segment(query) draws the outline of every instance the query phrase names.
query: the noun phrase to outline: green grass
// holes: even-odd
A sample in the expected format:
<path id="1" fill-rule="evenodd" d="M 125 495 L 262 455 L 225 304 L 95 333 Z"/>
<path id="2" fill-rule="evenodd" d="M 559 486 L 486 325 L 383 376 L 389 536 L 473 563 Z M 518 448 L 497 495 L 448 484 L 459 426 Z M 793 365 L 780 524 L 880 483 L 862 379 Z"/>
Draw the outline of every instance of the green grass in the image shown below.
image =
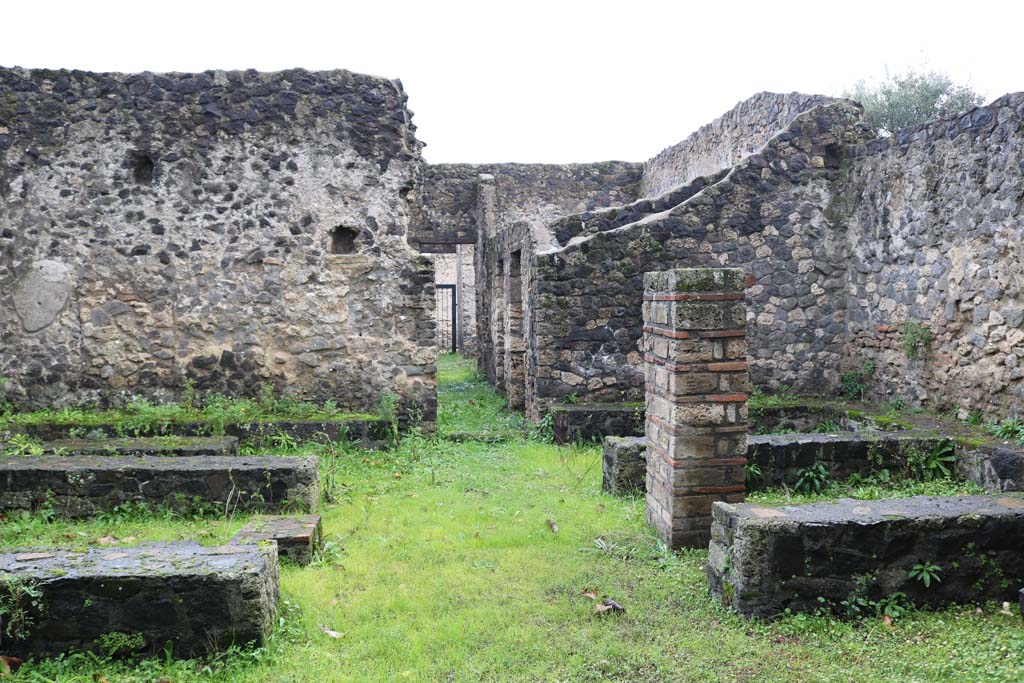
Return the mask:
<path id="1" fill-rule="evenodd" d="M 282 615 L 269 646 L 256 652 L 232 653 L 203 662 L 123 664 L 82 655 L 23 667 L 11 681 L 111 682 L 414 681 L 733 681 L 760 682 L 1019 681 L 1024 679 L 1024 631 L 1019 614 L 1003 616 L 995 604 L 909 613 L 889 628 L 876 619 L 850 623 L 825 617 L 791 616 L 771 623 L 744 620 L 715 604 L 707 595 L 705 550 L 668 554 L 644 524 L 642 498 L 613 498 L 600 491 L 600 450 L 595 447 L 559 447 L 523 438 L 503 443 L 454 442 L 412 435 L 392 452 L 369 452 L 346 446 L 332 457 L 320 449 L 325 469 L 335 476 L 337 501 L 322 508 L 328 553 L 311 567 L 284 566 L 281 577 Z M 51 522 L 40 516 L 11 519 L 0 525 L 0 546 L 97 544 L 100 539 L 195 539 L 220 544 L 249 518 L 194 518 L 127 510 L 84 522 Z M 440 364 L 440 431 L 497 433 L 518 423 L 474 374 L 470 362 L 445 357 Z M 608 595 L 627 608 L 625 614 L 595 615 L 592 602 L 581 594 L 586 587 Z M 341 638 L 327 636 L 321 628 L 341 632 Z"/>
<path id="2" fill-rule="evenodd" d="M 491 389 L 477 370 L 475 360 L 452 354 L 438 356 L 437 364 L 439 377 L 438 396 L 438 431 L 445 436 L 456 434 L 474 437 L 479 440 L 507 439 L 526 436 L 526 425 L 521 415 L 508 411 L 506 400 Z"/>

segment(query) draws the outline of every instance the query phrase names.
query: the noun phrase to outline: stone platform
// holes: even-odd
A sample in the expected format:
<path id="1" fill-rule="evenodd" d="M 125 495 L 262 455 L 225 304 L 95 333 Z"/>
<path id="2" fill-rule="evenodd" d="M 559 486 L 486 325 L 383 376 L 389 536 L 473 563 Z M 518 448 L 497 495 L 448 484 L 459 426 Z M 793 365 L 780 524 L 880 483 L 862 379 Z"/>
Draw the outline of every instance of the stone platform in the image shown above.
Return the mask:
<path id="1" fill-rule="evenodd" d="M 49 442 L 43 445 L 47 453 L 72 456 L 77 455 L 126 455 L 138 456 L 147 455 L 170 456 L 238 456 L 238 437 L 198 437 L 164 436 L 158 437 L 118 438 L 100 439 L 63 439 Z"/>
<path id="2" fill-rule="evenodd" d="M 626 494 L 645 491 L 646 467 L 646 438 L 633 436 L 621 437 L 608 436 L 604 439 L 603 462 L 603 476 L 602 487 L 604 491 L 614 494 Z"/>
<path id="3" fill-rule="evenodd" d="M 278 555 L 301 565 L 309 564 L 321 547 L 322 529 L 320 515 L 306 515 L 302 516 L 266 516 L 250 521 L 232 538 L 231 543 L 244 545 L 255 544 L 267 541 L 275 541 L 277 545 Z"/>
<path id="4" fill-rule="evenodd" d="M 642 435 L 644 427 L 644 405 L 640 403 L 612 403 L 580 404 L 551 405 L 552 425 L 555 442 L 561 444 L 581 442 L 600 442 L 604 436 L 621 436 Z"/>
<path id="5" fill-rule="evenodd" d="M 188 542 L 142 544 L 135 547 L 78 551 L 45 549 L 19 550 L 0 555 L 0 591 L 12 581 L 37 587 L 42 594 L 39 607 L 25 606 L 33 620 L 27 632 L 12 640 L 5 638 L 4 654 L 19 656 L 54 656 L 74 650 L 99 651 L 97 640 L 111 632 L 143 636 L 139 654 L 159 655 L 170 641 L 175 657 L 184 658 L 220 651 L 230 646 L 261 645 L 273 626 L 278 592 L 278 568 L 275 548 L 250 545 L 207 547 Z"/>
<path id="6" fill-rule="evenodd" d="M 50 504 L 59 515 L 81 517 L 108 510 L 128 501 L 139 501 L 152 505 L 165 505 L 178 510 L 194 510 L 206 506 L 215 506 L 221 509 L 277 512 L 315 510 L 319 498 L 318 463 L 316 457 L 235 456 L 161 457 L 155 456 L 43 456 L 0 457 L 0 510 L 33 509 Z"/>
<path id="7" fill-rule="evenodd" d="M 763 507 L 752 504 L 715 503 L 707 576 L 712 593 L 741 614 L 751 616 L 774 616 L 785 611 L 812 612 L 824 605 L 842 613 L 841 602 L 857 596 L 876 601 L 901 591 L 915 604 L 961 603 L 982 600 L 1012 600 L 1016 593 L 1012 586 L 1024 585 L 1024 496 L 924 497 L 872 501 L 848 500 L 795 506 Z M 918 562 L 938 565 L 941 580 L 928 587 L 908 574 Z"/>

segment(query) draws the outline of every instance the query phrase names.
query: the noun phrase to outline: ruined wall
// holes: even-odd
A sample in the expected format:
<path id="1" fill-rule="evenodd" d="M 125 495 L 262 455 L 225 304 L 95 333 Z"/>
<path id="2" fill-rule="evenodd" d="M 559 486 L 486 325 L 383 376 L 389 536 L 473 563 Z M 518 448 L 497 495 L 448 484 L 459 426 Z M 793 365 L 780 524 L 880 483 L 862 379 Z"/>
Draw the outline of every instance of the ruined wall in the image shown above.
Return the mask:
<path id="1" fill-rule="evenodd" d="M 400 83 L 346 72 L 207 72 L 199 74 L 115 74 L 7 69 L 0 74 L 0 376 L 9 378 L 10 398 L 30 406 L 96 401 L 115 404 L 130 394 L 172 398 L 188 378 L 200 389 L 248 395 L 267 382 L 303 398 L 335 401 L 343 408 L 372 410 L 383 392 L 393 392 L 432 422 L 435 410 L 433 271 L 406 243 L 420 151 Z"/>
<path id="2" fill-rule="evenodd" d="M 957 117 L 910 129 L 852 150 L 843 191 L 831 210 L 848 222 L 850 236 L 848 369 L 858 370 L 871 361 L 877 368 L 868 383 L 875 398 L 886 399 L 898 396 L 911 401 L 986 411 L 991 415 L 1016 414 L 1024 393 L 1024 290 L 1024 94 L 1011 94 Z M 935 336 L 922 350 L 919 359 L 908 358 L 899 341 L 906 321 L 922 322 Z"/>
<path id="3" fill-rule="evenodd" d="M 699 129 L 681 142 L 665 149 L 646 163 L 643 177 L 642 196 L 655 197 L 702 176 L 712 175 L 722 169 L 730 168 L 762 147 L 773 135 L 787 127 L 797 115 L 829 100 L 826 96 L 795 93 L 784 94 L 761 92 L 743 101 L 721 117 Z"/>
<path id="4" fill-rule="evenodd" d="M 825 211 L 833 199 L 832 185 L 841 175 L 840 163 L 843 146 L 872 136 L 860 121 L 859 106 L 838 100 L 801 115 L 759 153 L 748 157 L 722 179 L 673 208 L 616 228 L 591 235 L 562 248 L 539 254 L 533 261 L 531 326 L 534 334 L 529 335 L 527 400 L 534 417 L 554 401 L 573 394 L 583 401 L 636 401 L 643 396 L 642 360 L 637 346 L 642 334 L 641 302 L 644 272 L 685 267 L 741 267 L 750 274 L 748 328 L 752 377 L 757 384 L 786 385 L 810 394 L 826 390 L 837 384 L 845 331 L 846 235 Z"/>
<path id="5" fill-rule="evenodd" d="M 451 252 L 454 244 L 475 244 L 478 240 L 476 219 L 477 193 L 480 171 L 477 166 L 469 164 L 424 165 L 420 176 L 419 201 L 413 206 L 413 229 L 410 235 L 410 242 L 425 252 Z"/>
<path id="6" fill-rule="evenodd" d="M 495 386 L 506 392 L 509 380 L 515 385 L 510 392 L 511 406 L 522 408 L 525 400 L 526 339 L 531 333 L 529 322 L 531 270 L 528 265 L 534 253 L 557 245 L 551 225 L 558 217 L 599 207 L 627 203 L 636 198 L 642 169 L 639 164 L 620 162 L 603 162 L 592 164 L 553 165 L 533 164 L 496 164 L 477 167 L 485 177 L 478 195 L 478 221 L 480 241 L 476 251 L 478 343 L 480 368 Z"/>

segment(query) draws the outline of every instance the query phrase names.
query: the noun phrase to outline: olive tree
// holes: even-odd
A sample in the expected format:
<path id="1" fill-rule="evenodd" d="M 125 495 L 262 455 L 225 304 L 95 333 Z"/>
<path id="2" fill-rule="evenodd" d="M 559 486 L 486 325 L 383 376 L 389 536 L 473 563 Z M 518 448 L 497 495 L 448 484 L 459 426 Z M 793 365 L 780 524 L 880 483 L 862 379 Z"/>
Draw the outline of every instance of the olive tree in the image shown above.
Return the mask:
<path id="1" fill-rule="evenodd" d="M 983 96 L 968 86 L 954 83 L 948 74 L 936 71 L 919 71 L 910 70 L 903 73 L 887 74 L 886 79 L 876 85 L 869 85 L 863 80 L 858 82 L 850 89 L 843 92 L 843 96 L 861 103 L 864 107 L 865 121 L 877 129 L 891 134 L 901 129 L 959 113 L 984 103 Z"/>

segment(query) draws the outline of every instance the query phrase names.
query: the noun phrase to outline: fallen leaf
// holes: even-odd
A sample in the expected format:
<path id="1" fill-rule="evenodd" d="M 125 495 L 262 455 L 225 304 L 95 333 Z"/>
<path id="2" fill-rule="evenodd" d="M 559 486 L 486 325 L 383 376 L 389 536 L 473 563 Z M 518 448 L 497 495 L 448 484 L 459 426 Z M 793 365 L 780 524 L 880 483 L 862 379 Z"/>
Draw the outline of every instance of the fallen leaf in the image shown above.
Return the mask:
<path id="1" fill-rule="evenodd" d="M 605 597 L 601 603 L 595 604 L 595 614 L 602 614 L 610 611 L 613 612 L 626 612 L 625 608 L 612 599 L 607 597 Z"/>
<path id="2" fill-rule="evenodd" d="M 332 638 L 338 639 L 344 636 L 342 633 L 329 629 L 321 625 L 320 630 L 327 635 Z"/>
<path id="3" fill-rule="evenodd" d="M 1011 610 L 1011 602 L 1003 602 L 1002 607 L 1000 611 L 1000 615 L 1001 614 L 1009 616 L 1015 616 Z"/>
<path id="4" fill-rule="evenodd" d="M 16 657 L 0 655 L 0 675 L 9 675 L 18 669 L 24 662 L 20 659 Z"/>
<path id="5" fill-rule="evenodd" d="M 94 683 L 109 683 L 110 680 L 98 673 L 93 673 L 93 679 Z"/>
<path id="6" fill-rule="evenodd" d="M 97 539 L 97 543 L 101 545 L 109 545 L 118 543 L 116 537 L 110 536 L 105 536 Z"/>
<path id="7" fill-rule="evenodd" d="M 546 522 L 550 529 L 553 535 L 559 533 L 559 528 L 556 522 L 552 519 L 547 519 Z"/>
<path id="8" fill-rule="evenodd" d="M 402 476 L 400 472 L 396 472 L 392 475 L 394 479 L 400 479 Z"/>
<path id="9" fill-rule="evenodd" d="M 588 589 L 586 588 L 582 591 L 582 595 L 596 601 L 599 599 L 598 595 L 594 589 Z"/>
<path id="10" fill-rule="evenodd" d="M 887 615 L 882 615 L 882 622 L 886 627 L 891 628 L 893 627 L 893 620 L 891 616 Z"/>

